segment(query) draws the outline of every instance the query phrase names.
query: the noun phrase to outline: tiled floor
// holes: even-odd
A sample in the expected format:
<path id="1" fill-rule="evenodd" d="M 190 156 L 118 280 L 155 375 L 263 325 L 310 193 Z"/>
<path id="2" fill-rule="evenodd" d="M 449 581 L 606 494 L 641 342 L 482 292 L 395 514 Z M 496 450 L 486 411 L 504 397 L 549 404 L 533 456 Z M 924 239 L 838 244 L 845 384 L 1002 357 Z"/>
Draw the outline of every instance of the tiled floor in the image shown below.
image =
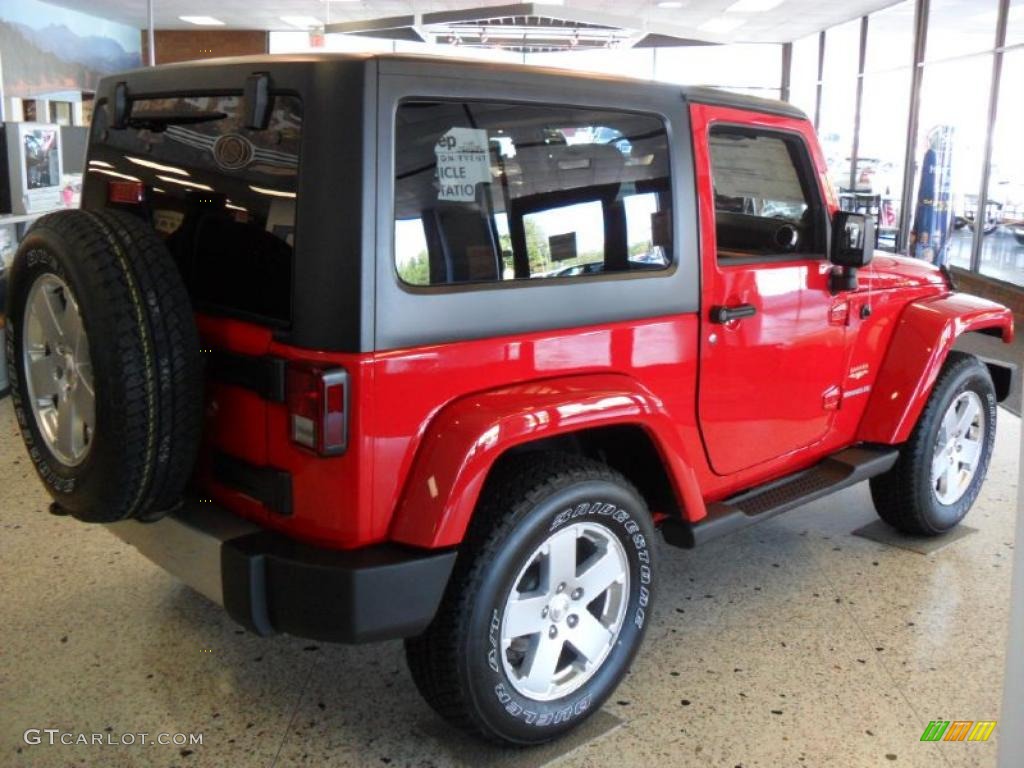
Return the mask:
<path id="1" fill-rule="evenodd" d="M 989 743 L 922 743 L 918 739 L 930 719 L 999 719 L 1021 422 L 1003 410 L 990 478 L 968 521 L 977 531 L 927 556 L 849 535 L 874 517 L 866 486 L 854 488 L 690 553 L 662 547 L 661 585 L 655 620 L 631 675 L 605 708 L 623 724 L 551 761 L 557 766 L 842 766 L 994 766 L 1001 723 Z M 220 610 L 152 565 L 104 530 L 46 514 L 46 498 L 24 455 L 7 402 L 0 405 L 0 582 L 4 586 L 0 634 L 0 765 L 7 766 L 398 766 L 482 765 L 487 762 L 474 742 L 449 735 L 418 697 L 406 672 L 399 642 L 360 647 L 328 646 L 285 637 L 262 640 L 235 627 Z M 203 746 L 29 746 L 22 739 L 28 727 L 90 733 L 202 732 Z M 501 764 L 539 764 L 521 751 Z"/>

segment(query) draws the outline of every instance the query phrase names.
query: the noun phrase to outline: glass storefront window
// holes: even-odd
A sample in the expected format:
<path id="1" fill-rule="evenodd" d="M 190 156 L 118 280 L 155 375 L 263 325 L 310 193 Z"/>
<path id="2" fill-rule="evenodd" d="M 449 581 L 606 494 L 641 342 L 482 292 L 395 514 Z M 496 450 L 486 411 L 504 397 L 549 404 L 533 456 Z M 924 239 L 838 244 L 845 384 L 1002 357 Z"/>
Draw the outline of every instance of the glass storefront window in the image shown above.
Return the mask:
<path id="1" fill-rule="evenodd" d="M 866 50 L 865 73 L 881 72 L 911 66 L 913 61 L 915 5 L 914 0 L 902 0 L 904 1 L 870 15 Z"/>
<path id="2" fill-rule="evenodd" d="M 705 85 L 772 98 L 778 98 L 781 79 L 781 44 L 730 44 L 729 45 L 701 46 L 658 49 L 655 61 L 655 79 L 659 81 L 687 85 Z"/>
<path id="3" fill-rule="evenodd" d="M 1024 44 L 1024 0 L 1010 0 L 1006 38 L 1005 42 L 1007 46 Z"/>
<path id="4" fill-rule="evenodd" d="M 792 51 L 790 86 L 790 102 L 801 109 L 813 120 L 816 106 L 816 99 L 818 76 L 819 34 L 813 34 L 797 40 L 792 43 Z"/>
<path id="5" fill-rule="evenodd" d="M 997 118 L 993 133 L 992 163 L 987 191 L 989 215 L 983 230 L 980 271 L 984 275 L 1024 286 L 1024 156 L 1020 149 L 1021 128 L 1024 123 L 1024 102 L 1020 97 L 1024 90 L 1024 49 L 1017 49 L 1004 54 Z"/>
<path id="6" fill-rule="evenodd" d="M 932 261 L 942 261 L 967 268 L 969 264 L 984 152 L 992 60 L 991 54 L 926 65 L 924 69 L 915 174 L 913 223 L 909 241 L 911 254 Z"/>
<path id="7" fill-rule="evenodd" d="M 850 164 L 855 120 L 857 78 L 859 59 L 861 21 L 859 18 L 832 28 L 826 31 L 825 60 L 822 82 L 821 118 L 818 133 L 831 177 L 838 191 L 849 189 L 851 170 Z"/>
<path id="8" fill-rule="evenodd" d="M 908 121 L 911 69 L 906 68 L 883 73 L 864 74 L 857 169 L 853 194 L 862 202 L 856 207 L 877 210 L 878 242 L 880 248 L 895 249 L 901 203 L 906 145 L 906 129 Z"/>
<path id="9" fill-rule="evenodd" d="M 654 72 L 655 49 L 600 49 L 526 54 L 525 63 L 533 65 L 572 69 L 643 79 L 652 79 Z"/>
<path id="10" fill-rule="evenodd" d="M 925 61 L 934 61 L 991 50 L 994 46 L 998 0 L 930 0 Z"/>

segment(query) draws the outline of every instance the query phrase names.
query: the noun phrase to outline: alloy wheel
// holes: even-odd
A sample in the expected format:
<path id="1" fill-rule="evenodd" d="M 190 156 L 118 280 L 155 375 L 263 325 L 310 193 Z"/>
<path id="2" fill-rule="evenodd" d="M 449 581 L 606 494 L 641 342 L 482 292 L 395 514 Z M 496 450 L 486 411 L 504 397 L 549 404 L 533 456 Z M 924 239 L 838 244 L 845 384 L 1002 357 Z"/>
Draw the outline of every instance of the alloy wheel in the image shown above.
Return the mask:
<path id="1" fill-rule="evenodd" d="M 513 686 L 523 696 L 540 701 L 549 701 L 567 696 L 584 684 L 596 673 L 616 643 L 624 618 L 629 596 L 629 564 L 624 546 L 608 528 L 594 523 L 577 523 L 560 529 L 547 538 L 529 557 L 518 575 L 506 601 L 501 628 L 501 653 L 505 672 Z"/>

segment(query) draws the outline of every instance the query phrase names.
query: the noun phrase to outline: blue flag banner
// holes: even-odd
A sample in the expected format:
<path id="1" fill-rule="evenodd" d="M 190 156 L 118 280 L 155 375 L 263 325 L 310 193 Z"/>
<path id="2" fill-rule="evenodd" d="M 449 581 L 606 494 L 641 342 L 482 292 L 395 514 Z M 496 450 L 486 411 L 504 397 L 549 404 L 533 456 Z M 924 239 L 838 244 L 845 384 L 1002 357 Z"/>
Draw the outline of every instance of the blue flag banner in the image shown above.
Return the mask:
<path id="1" fill-rule="evenodd" d="M 953 126 L 939 126 L 928 133 L 928 148 L 923 156 L 914 220 L 910 236 L 910 255 L 940 265 L 945 265 L 948 258 L 948 245 L 952 222 L 951 205 L 952 150 L 954 130 Z"/>

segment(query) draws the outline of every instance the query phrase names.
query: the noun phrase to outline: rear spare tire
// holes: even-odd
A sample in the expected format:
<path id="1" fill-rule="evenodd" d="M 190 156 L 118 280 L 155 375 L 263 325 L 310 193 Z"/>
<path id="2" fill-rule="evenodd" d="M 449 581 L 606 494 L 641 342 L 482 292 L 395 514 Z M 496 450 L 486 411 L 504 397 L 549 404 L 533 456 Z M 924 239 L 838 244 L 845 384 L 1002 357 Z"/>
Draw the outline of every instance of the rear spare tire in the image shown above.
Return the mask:
<path id="1" fill-rule="evenodd" d="M 37 471 L 60 508 L 87 522 L 111 522 L 128 518 L 153 519 L 177 504 L 195 462 L 201 426 L 202 380 L 199 344 L 188 295 L 174 262 L 151 226 L 125 212 L 69 210 L 42 216 L 30 230 L 17 251 L 10 276 L 7 357 L 13 404 L 26 447 Z"/>

